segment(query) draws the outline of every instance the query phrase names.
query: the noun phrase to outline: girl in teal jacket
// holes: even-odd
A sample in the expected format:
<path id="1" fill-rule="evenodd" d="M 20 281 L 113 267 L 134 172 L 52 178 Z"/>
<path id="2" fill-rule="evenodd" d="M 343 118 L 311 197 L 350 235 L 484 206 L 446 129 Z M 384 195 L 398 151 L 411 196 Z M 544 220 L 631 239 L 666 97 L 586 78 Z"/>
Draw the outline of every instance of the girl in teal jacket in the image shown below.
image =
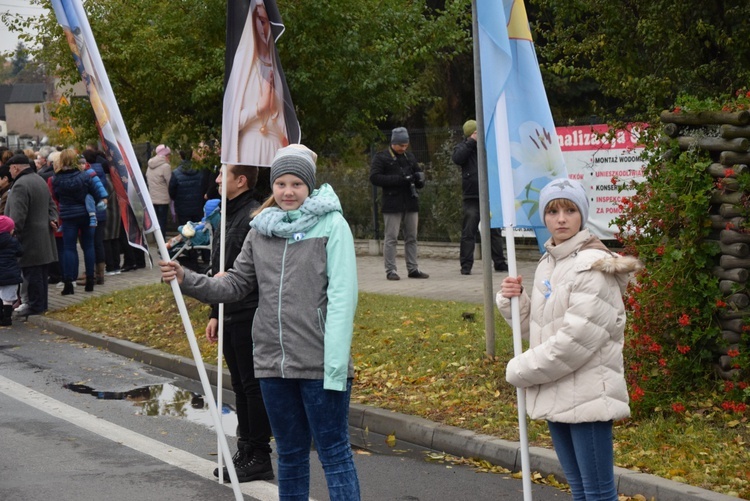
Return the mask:
<path id="1" fill-rule="evenodd" d="M 327 183 L 315 190 L 315 153 L 301 145 L 292 145 L 278 150 L 271 167 L 272 194 L 254 218 L 240 254 L 231 269 L 223 277 L 209 277 L 183 270 L 177 262 L 159 262 L 165 283 L 177 278 L 184 293 L 208 303 L 230 302 L 258 289 L 259 303 L 252 329 L 255 376 L 259 378 L 278 453 L 279 498 L 283 500 L 307 500 L 309 495 L 309 450 L 313 438 L 324 469 L 331 501 L 355 501 L 360 499 L 359 485 L 348 435 L 348 409 L 354 372 L 350 353 L 358 290 L 355 252 L 351 231 L 342 214 L 339 199 Z"/>

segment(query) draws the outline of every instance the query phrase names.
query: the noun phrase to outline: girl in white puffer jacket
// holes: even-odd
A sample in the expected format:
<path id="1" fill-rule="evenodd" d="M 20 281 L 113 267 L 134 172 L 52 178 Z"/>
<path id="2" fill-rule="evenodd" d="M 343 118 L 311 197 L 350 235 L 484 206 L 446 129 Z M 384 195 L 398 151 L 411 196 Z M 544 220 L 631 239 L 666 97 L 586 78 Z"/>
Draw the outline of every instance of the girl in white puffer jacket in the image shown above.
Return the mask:
<path id="1" fill-rule="evenodd" d="M 613 421 L 630 416 L 622 353 L 626 317 L 622 297 L 631 273 L 643 267 L 634 257 L 623 257 L 609 251 L 585 226 L 588 216 L 588 200 L 584 188 L 575 180 L 556 179 L 540 191 L 539 207 L 544 209 L 544 222 L 552 237 L 545 244 L 546 252 L 539 262 L 529 297 L 522 284 L 522 277 L 506 277 L 497 296 L 497 305 L 504 317 L 510 322 L 510 298 L 519 296 L 522 333 L 529 342 L 529 349 L 509 362 L 506 371 L 506 380 L 517 387 L 526 389 L 527 411 L 531 418 L 547 420 L 555 449 L 570 486 L 575 501 L 618 501 L 614 473 L 612 430 Z"/>

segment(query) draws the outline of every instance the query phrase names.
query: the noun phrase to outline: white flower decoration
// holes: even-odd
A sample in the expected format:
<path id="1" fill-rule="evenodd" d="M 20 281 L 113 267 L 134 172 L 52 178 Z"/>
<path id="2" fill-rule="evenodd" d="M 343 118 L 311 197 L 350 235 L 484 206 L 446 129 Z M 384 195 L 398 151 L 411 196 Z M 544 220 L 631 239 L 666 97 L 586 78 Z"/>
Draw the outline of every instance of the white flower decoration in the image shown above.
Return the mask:
<path id="1" fill-rule="evenodd" d="M 514 184 L 516 188 L 523 187 L 535 179 L 542 177 L 546 177 L 551 179 L 559 177 L 564 171 L 565 165 L 560 145 L 556 137 L 544 127 L 534 121 L 526 121 L 519 128 L 520 142 L 511 142 L 511 156 L 518 161 L 519 165 L 514 166 Z"/>

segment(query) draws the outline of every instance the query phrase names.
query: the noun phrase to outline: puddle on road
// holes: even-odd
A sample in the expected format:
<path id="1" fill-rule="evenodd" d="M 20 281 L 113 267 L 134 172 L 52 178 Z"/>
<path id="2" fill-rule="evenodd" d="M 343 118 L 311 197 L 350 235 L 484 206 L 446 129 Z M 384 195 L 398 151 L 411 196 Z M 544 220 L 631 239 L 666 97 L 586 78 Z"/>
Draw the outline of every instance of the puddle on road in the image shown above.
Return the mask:
<path id="1" fill-rule="evenodd" d="M 209 408 L 201 394 L 180 388 L 172 384 L 167 383 L 142 387 L 120 392 L 110 391 L 100 391 L 86 385 L 74 383 L 63 384 L 63 387 L 77 393 L 92 395 L 99 400 L 128 400 L 141 409 L 137 413 L 148 416 L 169 416 L 181 418 L 203 425 L 213 431 L 214 427 Z M 389 437 L 365 431 L 365 438 L 353 430 L 352 435 L 352 446 L 356 449 L 372 454 L 406 457 L 424 461 L 435 461 L 434 452 L 421 447 L 403 443 L 388 445 Z M 222 426 L 226 435 L 236 436 L 237 420 L 236 413 L 230 405 L 222 404 Z"/>
<path id="2" fill-rule="evenodd" d="M 136 388 L 132 390 L 119 392 L 111 391 L 100 391 L 86 385 L 71 383 L 62 385 L 67 389 L 78 393 L 91 395 L 100 400 L 127 400 L 140 409 L 139 414 L 150 416 L 169 416 L 183 418 L 193 422 L 201 424 L 209 428 L 214 429 L 213 421 L 208 404 L 204 400 L 203 395 L 167 383 Z M 223 404 L 221 413 L 222 427 L 226 435 L 236 436 L 237 418 L 234 409 L 228 405 Z"/>

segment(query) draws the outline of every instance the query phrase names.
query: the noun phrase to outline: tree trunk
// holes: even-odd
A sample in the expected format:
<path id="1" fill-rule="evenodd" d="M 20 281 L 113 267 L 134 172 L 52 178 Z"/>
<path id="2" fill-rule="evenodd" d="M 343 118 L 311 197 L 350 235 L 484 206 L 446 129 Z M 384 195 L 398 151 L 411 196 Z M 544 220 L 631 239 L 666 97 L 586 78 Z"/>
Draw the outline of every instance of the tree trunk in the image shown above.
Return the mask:
<path id="1" fill-rule="evenodd" d="M 729 218 L 740 217 L 744 215 L 744 210 L 740 206 L 732 204 L 721 204 L 719 208 L 719 214 L 725 218 Z"/>
<path id="2" fill-rule="evenodd" d="M 663 129 L 665 134 L 672 138 L 674 138 L 678 137 L 680 132 L 680 128 L 677 124 L 671 123 L 668 123 L 664 124 L 664 129 Z"/>
<path id="3" fill-rule="evenodd" d="M 743 268 L 727 269 L 720 267 L 714 267 L 712 270 L 712 274 L 718 278 L 722 280 L 728 280 L 734 282 L 741 283 L 745 283 L 748 278 L 748 270 Z"/>
<path id="4" fill-rule="evenodd" d="M 737 268 L 750 268 L 750 259 L 744 258 L 740 258 L 728 255 L 724 255 L 720 257 L 720 266 L 727 270 Z"/>
<path id="5" fill-rule="evenodd" d="M 737 138 L 741 137 L 750 138 L 750 127 L 746 126 L 738 126 L 727 124 L 722 124 L 720 127 L 720 133 L 722 138 L 729 139 Z"/>
<path id="6" fill-rule="evenodd" d="M 725 296 L 731 295 L 740 289 L 744 289 L 746 287 L 742 284 L 729 280 L 719 280 L 719 289 L 721 293 Z"/>
<path id="7" fill-rule="evenodd" d="M 736 343 L 740 342 L 741 338 L 741 333 L 732 331 L 730 330 L 723 330 L 722 333 L 722 338 L 729 343 Z"/>
<path id="8" fill-rule="evenodd" d="M 725 244 L 740 243 L 750 243 L 750 234 L 742 232 L 731 230 L 724 230 L 720 232 L 720 241 Z"/>
<path id="9" fill-rule="evenodd" d="M 710 203 L 715 204 L 729 203 L 730 204 L 738 204 L 742 201 L 743 194 L 742 192 L 722 193 L 716 191 L 711 195 Z"/>
<path id="10" fill-rule="evenodd" d="M 745 322 L 741 319 L 729 319 L 727 320 L 719 320 L 719 324 L 723 330 L 722 332 L 727 331 L 731 331 L 737 333 L 741 333 Z"/>
<path id="11" fill-rule="evenodd" d="M 720 242 L 719 245 L 722 254 L 739 258 L 745 258 L 750 256 L 750 246 L 747 245 L 749 244 L 743 243 L 725 244 Z"/>
<path id="12" fill-rule="evenodd" d="M 720 153 L 719 158 L 720 163 L 729 166 L 736 164 L 746 164 L 750 163 L 750 154 L 744 153 L 740 153 L 732 151 L 724 151 Z"/>
<path id="13" fill-rule="evenodd" d="M 726 298 L 726 303 L 733 305 L 738 308 L 741 309 L 747 308 L 750 304 L 750 298 L 747 294 L 741 293 L 736 293 Z"/>
<path id="14" fill-rule="evenodd" d="M 722 178 L 729 177 L 734 178 L 738 175 L 747 171 L 747 164 L 737 164 L 730 167 L 724 165 L 719 163 L 713 163 L 707 169 L 708 173 L 714 177 Z"/>
<path id="15" fill-rule="evenodd" d="M 686 150 L 698 147 L 707 151 L 724 152 L 729 152 L 746 153 L 750 147 L 750 139 L 746 138 L 727 139 L 712 137 L 680 136 L 675 139 L 681 149 Z"/>
<path id="16" fill-rule="evenodd" d="M 711 223 L 712 228 L 717 230 L 728 229 L 740 229 L 745 221 L 745 218 L 739 217 L 730 218 L 728 219 L 723 217 L 719 214 L 713 214 L 708 216 Z"/>
<path id="17" fill-rule="evenodd" d="M 693 113 L 689 112 L 680 112 L 676 113 L 665 110 L 660 113 L 660 120 L 665 123 L 673 123 L 681 125 L 694 125 L 725 124 L 741 126 L 750 124 L 750 112 L 746 111 L 742 111 L 731 113 L 719 111 L 705 111 Z"/>

